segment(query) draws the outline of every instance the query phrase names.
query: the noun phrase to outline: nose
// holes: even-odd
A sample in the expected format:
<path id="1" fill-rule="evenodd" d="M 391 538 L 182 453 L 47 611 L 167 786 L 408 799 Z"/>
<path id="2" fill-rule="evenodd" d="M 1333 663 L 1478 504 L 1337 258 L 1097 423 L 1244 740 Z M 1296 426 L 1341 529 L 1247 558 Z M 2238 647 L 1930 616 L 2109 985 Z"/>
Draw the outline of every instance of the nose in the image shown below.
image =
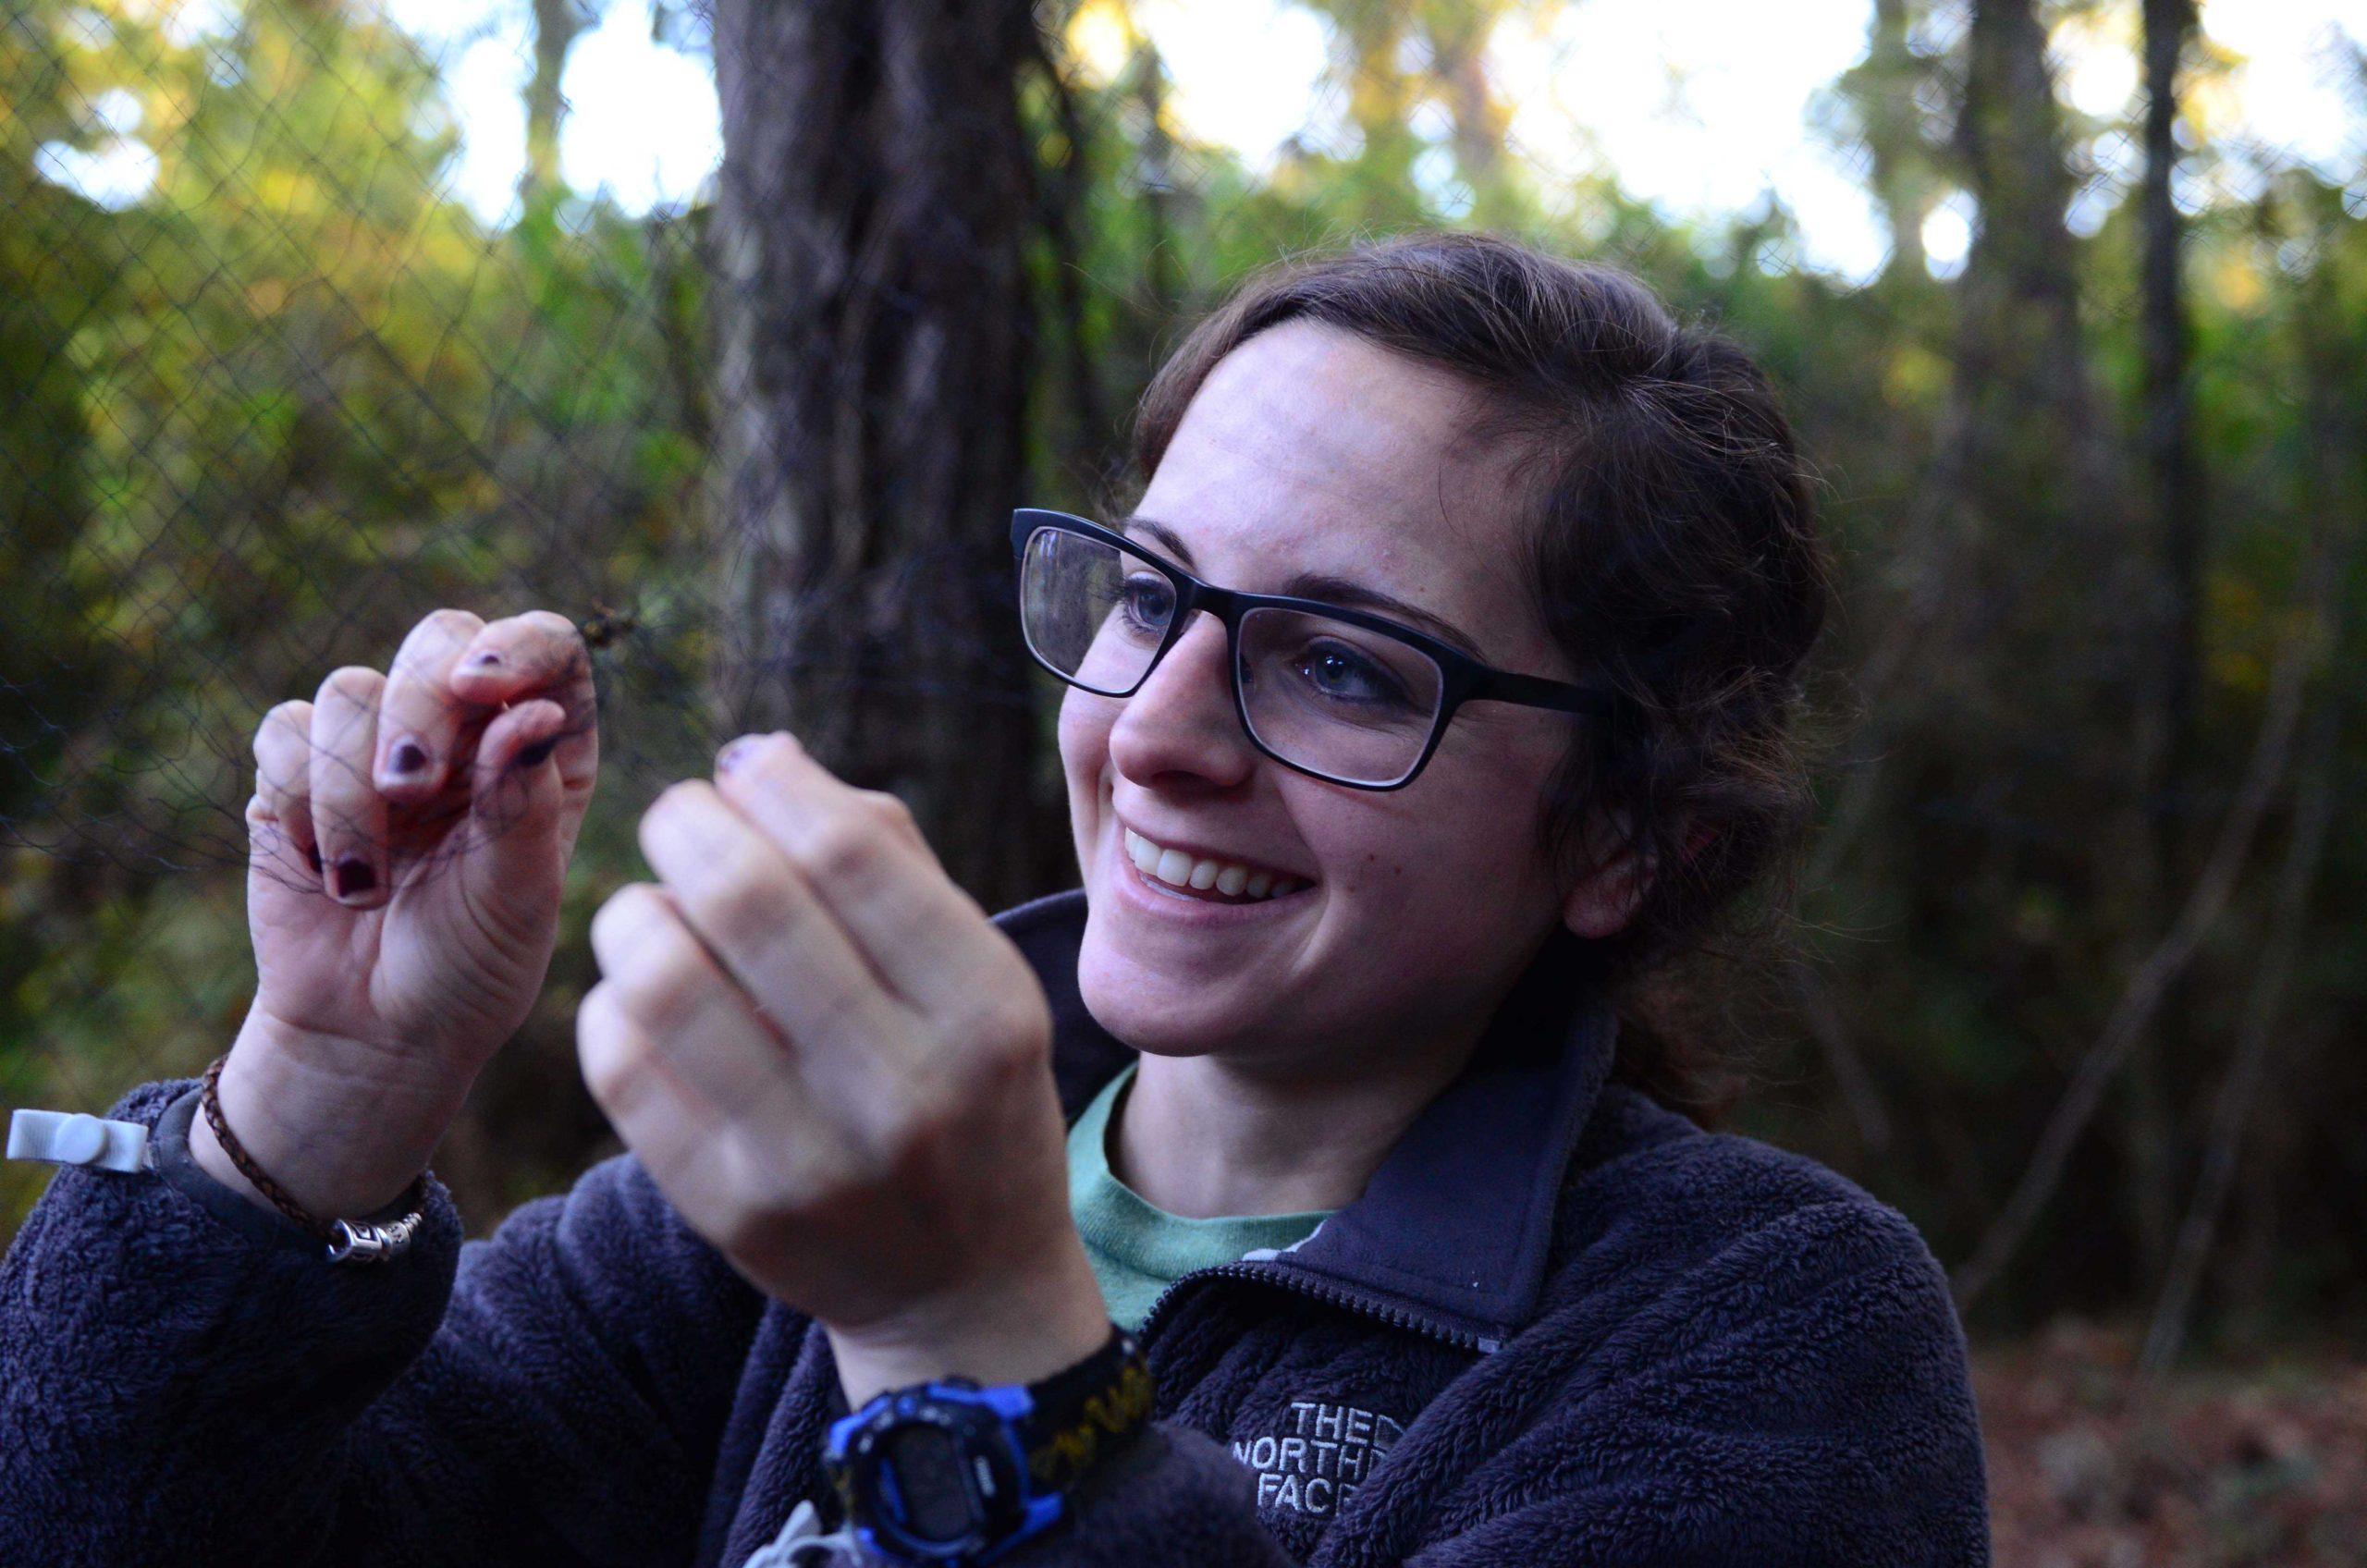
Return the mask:
<path id="1" fill-rule="evenodd" d="M 1237 784 L 1254 769 L 1257 754 L 1244 732 L 1232 698 L 1228 644 L 1223 624 L 1214 616 L 1202 610 L 1133 694 L 1123 700 L 1108 739 L 1111 761 L 1119 772 L 1138 785 L 1174 781 L 1175 776 L 1196 776 L 1218 785 Z"/>

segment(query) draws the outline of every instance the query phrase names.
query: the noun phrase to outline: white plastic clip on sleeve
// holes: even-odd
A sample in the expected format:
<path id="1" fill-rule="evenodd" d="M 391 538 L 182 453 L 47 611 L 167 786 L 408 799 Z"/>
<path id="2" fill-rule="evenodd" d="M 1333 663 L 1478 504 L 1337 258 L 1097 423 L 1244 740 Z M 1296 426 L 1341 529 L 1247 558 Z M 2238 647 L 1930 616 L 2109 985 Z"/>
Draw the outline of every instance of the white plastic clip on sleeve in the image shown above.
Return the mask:
<path id="1" fill-rule="evenodd" d="M 139 1123 L 103 1119 L 91 1114 L 20 1109 L 12 1114 L 6 1148 L 6 1158 L 37 1160 L 126 1172 L 144 1170 L 150 1129 Z"/>

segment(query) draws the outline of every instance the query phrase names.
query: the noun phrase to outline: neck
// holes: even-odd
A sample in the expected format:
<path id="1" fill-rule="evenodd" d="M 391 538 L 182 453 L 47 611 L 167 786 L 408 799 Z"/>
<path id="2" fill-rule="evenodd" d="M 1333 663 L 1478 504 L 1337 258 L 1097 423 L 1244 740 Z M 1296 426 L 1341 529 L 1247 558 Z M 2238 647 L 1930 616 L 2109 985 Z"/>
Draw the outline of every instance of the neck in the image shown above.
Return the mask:
<path id="1" fill-rule="evenodd" d="M 1282 1068 L 1220 1058 L 1143 1055 L 1121 1110 L 1111 1148 L 1112 1173 L 1153 1207 L 1185 1219 L 1336 1210 L 1354 1200 L 1413 1120 L 1460 1071 L 1479 1038 L 1475 1029 L 1469 1037 L 1420 1051 L 1358 1056 L 1352 1071 Z"/>

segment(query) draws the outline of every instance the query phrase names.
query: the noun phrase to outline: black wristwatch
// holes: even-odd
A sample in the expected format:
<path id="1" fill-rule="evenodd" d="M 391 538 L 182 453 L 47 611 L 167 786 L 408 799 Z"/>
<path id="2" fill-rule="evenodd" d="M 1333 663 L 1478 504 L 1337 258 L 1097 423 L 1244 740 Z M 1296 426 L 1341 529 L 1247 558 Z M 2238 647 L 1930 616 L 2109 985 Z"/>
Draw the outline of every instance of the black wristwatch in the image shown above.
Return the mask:
<path id="1" fill-rule="evenodd" d="M 969 1378 L 955 1378 L 883 1392 L 830 1427 L 824 1465 L 860 1538 L 873 1551 L 894 1562 L 963 1568 L 987 1563 L 1060 1520 L 1075 1484 L 1150 1420 L 1154 1389 L 1147 1366 L 1133 1336 L 1113 1324 L 1110 1341 L 1083 1362 L 1036 1384 L 982 1387 Z"/>

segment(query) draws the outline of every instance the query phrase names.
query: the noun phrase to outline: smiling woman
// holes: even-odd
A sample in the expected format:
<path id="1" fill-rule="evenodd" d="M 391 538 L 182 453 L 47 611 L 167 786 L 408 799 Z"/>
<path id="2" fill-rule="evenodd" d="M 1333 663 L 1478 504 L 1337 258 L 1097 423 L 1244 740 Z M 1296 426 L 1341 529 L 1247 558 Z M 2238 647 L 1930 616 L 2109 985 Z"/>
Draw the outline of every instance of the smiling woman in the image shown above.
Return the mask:
<path id="1" fill-rule="evenodd" d="M 891 1562 L 1073 1568 L 1316 1564 L 1980 1564 L 1988 1555 L 1983 1476 L 1960 1333 L 1937 1267 L 1907 1221 L 1829 1170 L 1758 1142 L 1706 1131 L 1622 1005 L 1781 863 L 1805 798 L 1788 737 L 1827 591 L 1805 482 L 1776 400 L 1741 349 L 1674 321 L 1635 280 L 1490 239 L 1417 234 L 1257 276 L 1184 343 L 1140 410 L 1141 496 L 1114 523 L 1023 509 L 1012 533 L 1027 646 L 1064 683 L 1058 737 L 1082 885 L 989 916 L 951 883 L 900 802 L 840 781 L 785 735 L 743 737 L 644 814 L 640 842 L 658 880 L 617 889 L 593 922 L 602 975 L 577 1015 L 583 1076 L 629 1148 L 465 1245 L 448 1192 L 422 1169 L 480 1066 L 530 1004 L 551 958 L 560 878 L 598 764 L 583 643 L 558 617 L 429 617 L 383 673 L 348 668 L 259 732 L 249 900 L 261 980 L 253 1013 L 216 1074 L 138 1087 L 98 1123 L 30 1128 L 31 1155 L 66 1164 L 0 1268 L 0 1561 L 759 1566 Z"/>

